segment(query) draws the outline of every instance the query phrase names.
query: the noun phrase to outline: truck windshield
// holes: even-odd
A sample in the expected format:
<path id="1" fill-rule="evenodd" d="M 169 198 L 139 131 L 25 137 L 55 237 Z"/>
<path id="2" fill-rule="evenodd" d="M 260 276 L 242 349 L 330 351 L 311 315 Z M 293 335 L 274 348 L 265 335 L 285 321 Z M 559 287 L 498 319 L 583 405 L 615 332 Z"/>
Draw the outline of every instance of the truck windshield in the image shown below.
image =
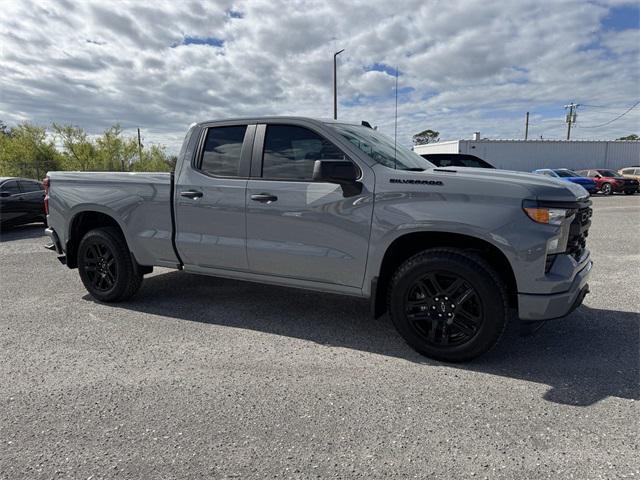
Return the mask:
<path id="1" fill-rule="evenodd" d="M 334 124 L 332 123 L 327 125 L 332 127 L 341 135 L 348 140 L 378 163 L 390 168 L 395 168 L 403 170 L 411 170 L 420 171 L 428 168 L 432 168 L 434 165 L 417 154 L 398 144 L 394 149 L 394 141 L 378 132 L 368 127 L 356 125 L 344 124 Z"/>

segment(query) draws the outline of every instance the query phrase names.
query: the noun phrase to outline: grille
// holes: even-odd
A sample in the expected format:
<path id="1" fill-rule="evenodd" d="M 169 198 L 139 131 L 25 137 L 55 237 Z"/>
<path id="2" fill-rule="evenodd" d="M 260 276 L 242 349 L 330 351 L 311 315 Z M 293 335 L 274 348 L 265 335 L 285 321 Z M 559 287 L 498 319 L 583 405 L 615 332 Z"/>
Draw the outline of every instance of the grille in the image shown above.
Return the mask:
<path id="1" fill-rule="evenodd" d="M 592 209 L 589 207 L 584 207 L 577 210 L 575 217 L 570 226 L 569 236 L 567 246 L 567 253 L 573 256 L 577 261 L 581 258 L 586 247 L 586 239 L 588 235 L 588 231 L 591 224 Z"/>

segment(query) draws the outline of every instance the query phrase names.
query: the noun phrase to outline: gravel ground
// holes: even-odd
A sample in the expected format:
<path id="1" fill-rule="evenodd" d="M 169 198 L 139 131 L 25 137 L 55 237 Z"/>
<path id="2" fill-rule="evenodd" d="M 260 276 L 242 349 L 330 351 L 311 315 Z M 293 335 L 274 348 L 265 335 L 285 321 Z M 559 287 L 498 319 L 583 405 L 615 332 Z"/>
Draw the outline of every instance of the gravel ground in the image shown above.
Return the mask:
<path id="1" fill-rule="evenodd" d="M 367 301 L 160 270 L 148 278 L 134 301 L 112 306 L 97 304 L 87 295 L 76 272 L 60 265 L 54 254 L 43 249 L 42 227 L 22 227 L 2 234 L 0 248 L 0 478 L 431 478 L 637 478 L 640 474 L 638 417 L 640 330 L 640 196 L 594 197 L 594 220 L 589 243 L 595 263 L 586 304 L 565 319 L 550 323 L 530 337 L 520 337 L 512 327 L 499 347 L 471 364 L 454 366 L 425 359 L 407 348 L 385 317 L 375 321 L 369 318 Z"/>

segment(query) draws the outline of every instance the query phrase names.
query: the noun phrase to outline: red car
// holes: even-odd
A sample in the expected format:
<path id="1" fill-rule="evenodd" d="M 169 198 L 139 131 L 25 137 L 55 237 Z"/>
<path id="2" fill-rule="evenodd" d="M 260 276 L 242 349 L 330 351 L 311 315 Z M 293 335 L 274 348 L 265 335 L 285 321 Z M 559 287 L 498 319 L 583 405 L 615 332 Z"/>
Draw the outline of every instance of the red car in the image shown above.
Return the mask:
<path id="1" fill-rule="evenodd" d="M 639 188 L 639 184 L 638 180 L 623 177 L 623 176 L 613 170 L 607 169 L 590 169 L 588 170 L 580 170 L 578 173 L 582 176 L 592 178 L 596 183 L 598 190 L 605 195 L 610 195 L 616 192 L 623 192 L 626 194 L 633 194 L 637 192 Z"/>

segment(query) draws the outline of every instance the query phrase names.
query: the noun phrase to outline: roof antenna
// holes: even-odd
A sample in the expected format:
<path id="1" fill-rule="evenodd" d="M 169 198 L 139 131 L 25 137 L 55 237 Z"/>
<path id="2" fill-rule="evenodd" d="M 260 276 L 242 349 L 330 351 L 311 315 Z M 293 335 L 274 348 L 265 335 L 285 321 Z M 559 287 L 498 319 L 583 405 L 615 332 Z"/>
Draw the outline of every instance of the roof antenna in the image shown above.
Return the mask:
<path id="1" fill-rule="evenodd" d="M 395 83 L 395 114 L 394 137 L 394 169 L 397 169 L 397 157 L 396 153 L 397 137 L 397 129 L 398 107 L 398 68 L 396 65 L 395 76 L 396 76 Z"/>

